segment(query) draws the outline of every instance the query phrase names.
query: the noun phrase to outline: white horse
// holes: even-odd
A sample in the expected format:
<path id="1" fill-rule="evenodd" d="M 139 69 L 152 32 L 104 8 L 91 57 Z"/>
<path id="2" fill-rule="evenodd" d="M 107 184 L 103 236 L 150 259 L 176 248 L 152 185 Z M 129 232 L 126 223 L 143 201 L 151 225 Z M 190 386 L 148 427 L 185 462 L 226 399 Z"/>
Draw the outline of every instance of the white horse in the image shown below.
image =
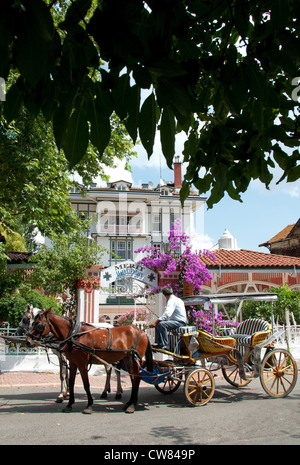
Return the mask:
<path id="1" fill-rule="evenodd" d="M 69 372 L 68 367 L 67 360 L 64 354 L 54 348 L 51 348 L 53 354 L 57 355 L 59 362 L 60 372 L 61 390 L 56 400 L 57 403 L 62 403 L 64 400 L 69 398 Z M 15 334 L 19 336 L 26 334 L 31 327 L 36 316 L 41 310 L 32 306 L 28 304 L 27 309 L 24 314 L 20 322 Z M 106 381 L 104 389 L 101 395 L 101 398 L 107 398 L 107 393 L 111 392 L 110 384 L 112 371 L 112 366 L 104 365 L 106 370 Z M 122 390 L 120 372 L 117 368 L 115 371 L 117 378 L 117 391 L 114 399 L 120 399 L 122 396 L 123 388 Z M 100 323 L 93 326 L 99 327 L 103 327 L 112 328 L 113 326 L 109 324 L 105 323 Z"/>

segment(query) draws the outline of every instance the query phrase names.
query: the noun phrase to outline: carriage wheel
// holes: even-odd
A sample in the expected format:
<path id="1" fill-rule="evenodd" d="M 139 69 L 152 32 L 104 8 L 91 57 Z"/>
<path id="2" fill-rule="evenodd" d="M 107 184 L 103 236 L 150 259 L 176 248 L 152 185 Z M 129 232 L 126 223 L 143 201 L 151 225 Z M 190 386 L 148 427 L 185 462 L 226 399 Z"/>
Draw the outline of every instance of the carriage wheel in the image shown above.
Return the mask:
<path id="1" fill-rule="evenodd" d="M 191 371 L 186 378 L 184 387 L 185 393 L 186 398 L 191 404 L 199 406 L 206 405 L 212 397 L 214 393 L 215 387 L 214 378 L 212 374 L 207 370 L 203 368 Z"/>
<path id="2" fill-rule="evenodd" d="M 179 387 L 181 383 L 182 373 L 177 369 L 172 367 L 169 374 L 161 384 L 155 385 L 155 388 L 160 392 L 164 394 L 170 394 L 176 391 Z"/>
<path id="3" fill-rule="evenodd" d="M 266 393 L 275 398 L 287 396 L 293 389 L 296 383 L 298 374 L 297 371 L 297 366 L 295 361 L 291 354 L 285 349 L 276 349 L 268 353 L 267 353 L 262 362 L 260 380 L 262 386 Z"/>
<path id="4" fill-rule="evenodd" d="M 252 380 L 251 378 L 246 380 L 245 380 L 240 377 L 238 364 L 233 363 L 229 365 L 222 365 L 222 373 L 226 381 L 235 387 L 243 387 L 249 384 Z M 252 371 L 249 366 L 245 364 L 244 366 L 246 373 L 248 376 L 252 376 Z"/>

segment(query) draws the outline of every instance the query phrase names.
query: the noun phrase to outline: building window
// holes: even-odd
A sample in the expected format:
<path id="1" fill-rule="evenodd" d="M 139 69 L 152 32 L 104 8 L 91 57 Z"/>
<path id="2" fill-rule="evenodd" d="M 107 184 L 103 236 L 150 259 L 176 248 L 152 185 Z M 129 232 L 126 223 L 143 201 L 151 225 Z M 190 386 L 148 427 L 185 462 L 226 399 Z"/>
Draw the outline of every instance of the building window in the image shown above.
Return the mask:
<path id="1" fill-rule="evenodd" d="M 170 209 L 170 230 L 173 225 L 175 221 L 175 218 L 174 209 Z"/>
<path id="2" fill-rule="evenodd" d="M 71 207 L 77 214 L 81 221 L 84 221 L 90 219 L 91 221 L 88 228 L 86 228 L 86 235 L 89 236 L 91 232 L 93 232 L 92 233 L 96 231 L 96 203 L 72 203 Z"/>
<path id="3" fill-rule="evenodd" d="M 83 220 L 94 217 L 96 214 L 96 204 L 91 204 L 85 203 L 79 204 L 81 203 L 75 203 L 77 204 L 72 204 L 72 209 L 76 211 L 78 216 Z"/>
<path id="4" fill-rule="evenodd" d="M 154 243 L 152 244 L 153 246 L 154 247 L 158 250 L 162 250 L 163 246 L 162 248 L 162 243 L 161 242 L 159 243 Z"/>
<path id="5" fill-rule="evenodd" d="M 154 215 L 153 213 L 152 224 L 152 228 L 153 232 L 161 232 L 161 215 L 159 213 L 155 213 Z"/>
<path id="6" fill-rule="evenodd" d="M 111 242 L 111 252 L 117 255 L 117 260 L 128 260 L 132 259 L 132 244 L 130 240 L 122 239 L 124 240 L 113 239 Z"/>
<path id="7" fill-rule="evenodd" d="M 111 324 L 110 317 L 109 315 L 100 315 L 99 322 L 102 323 L 106 323 Z"/>
<path id="8" fill-rule="evenodd" d="M 117 315 L 114 317 L 113 326 L 117 326 L 119 324 L 117 322 L 118 318 L 122 315 Z"/>

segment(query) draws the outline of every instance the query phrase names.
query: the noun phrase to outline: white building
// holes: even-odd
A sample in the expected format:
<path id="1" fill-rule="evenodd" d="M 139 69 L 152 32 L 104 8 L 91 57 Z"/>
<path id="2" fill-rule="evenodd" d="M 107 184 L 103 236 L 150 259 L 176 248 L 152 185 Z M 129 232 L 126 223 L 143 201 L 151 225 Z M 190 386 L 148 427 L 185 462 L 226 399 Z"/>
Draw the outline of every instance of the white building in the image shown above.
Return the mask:
<path id="1" fill-rule="evenodd" d="M 195 191 L 191 191 L 182 209 L 180 199 L 180 189 L 182 185 L 181 164 L 178 160 L 174 162 L 174 179 L 171 183 L 163 181 L 156 187 L 150 182 L 139 187 L 135 187 L 129 182 L 122 180 L 110 183 L 105 187 L 91 186 L 85 197 L 76 192 L 70 194 L 73 209 L 83 218 L 91 218 L 92 220 L 87 236 L 109 251 L 100 259 L 105 268 L 130 260 L 136 262 L 142 258 L 142 254 L 136 254 L 135 250 L 146 245 L 154 245 L 160 248 L 167 249 L 170 227 L 177 218 L 181 218 L 183 231 L 189 236 L 192 242 L 195 232 L 194 224 L 195 220 L 194 215 L 197 209 L 203 206 L 206 199 L 202 197 Z M 108 291 L 99 296 L 100 314 L 105 314 L 110 322 L 119 314 L 127 311 L 124 302 L 124 298 L 119 300 L 118 307 L 113 309 L 109 306 L 116 298 L 116 294 L 126 294 L 137 291 L 132 289 L 132 279 L 131 283 L 122 281 L 109 283 Z M 95 268 L 93 275 L 100 274 Z"/>

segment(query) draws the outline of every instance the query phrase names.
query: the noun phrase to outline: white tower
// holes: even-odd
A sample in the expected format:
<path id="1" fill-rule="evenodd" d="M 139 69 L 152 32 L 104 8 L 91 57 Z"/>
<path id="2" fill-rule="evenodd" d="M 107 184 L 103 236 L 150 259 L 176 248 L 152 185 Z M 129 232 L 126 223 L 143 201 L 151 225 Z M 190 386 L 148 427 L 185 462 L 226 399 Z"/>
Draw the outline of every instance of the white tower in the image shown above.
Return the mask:
<path id="1" fill-rule="evenodd" d="M 234 238 L 228 230 L 229 229 L 225 229 L 224 233 L 218 241 L 218 245 L 219 249 L 230 250 L 239 250 L 236 239 Z"/>

